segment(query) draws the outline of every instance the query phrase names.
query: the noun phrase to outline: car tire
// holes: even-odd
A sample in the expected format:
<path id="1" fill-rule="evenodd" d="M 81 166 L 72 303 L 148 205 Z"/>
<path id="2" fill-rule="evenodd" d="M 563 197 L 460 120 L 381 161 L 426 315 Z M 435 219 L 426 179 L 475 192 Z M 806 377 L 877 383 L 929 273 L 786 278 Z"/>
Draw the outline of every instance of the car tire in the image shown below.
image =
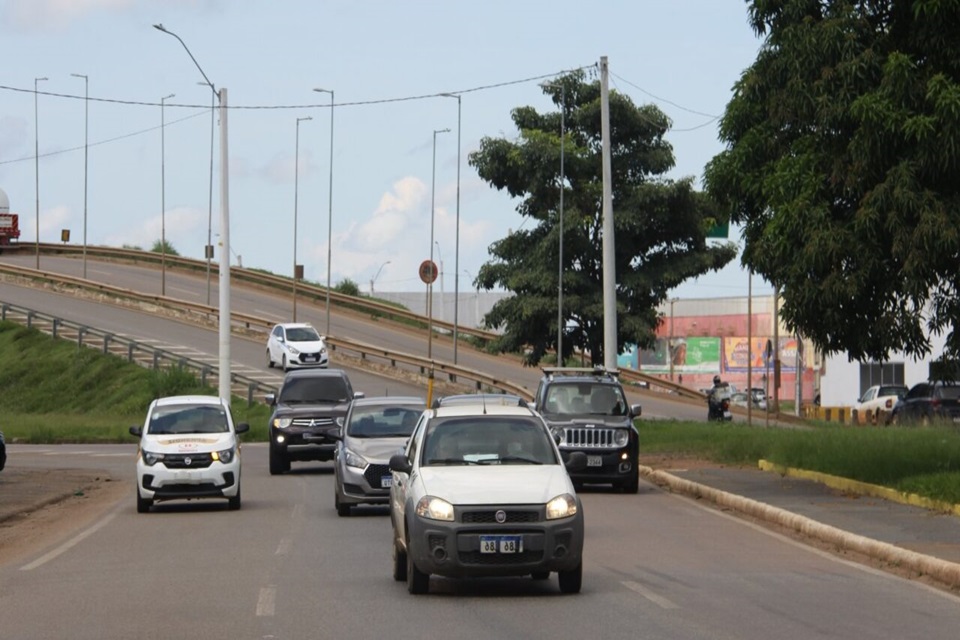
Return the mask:
<path id="1" fill-rule="evenodd" d="M 344 503 L 340 501 L 339 495 L 335 490 L 335 506 L 337 513 L 339 517 L 346 517 L 350 516 L 351 512 L 351 505 Z"/>
<path id="2" fill-rule="evenodd" d="M 429 574 L 423 572 L 418 569 L 409 551 L 406 554 L 406 581 L 409 594 L 418 595 L 426 594 L 429 589 Z"/>
<path id="3" fill-rule="evenodd" d="M 537 581 L 541 581 L 549 578 L 550 572 L 548 571 L 536 571 L 531 574 L 532 579 Z"/>
<path id="4" fill-rule="evenodd" d="M 153 503 L 153 500 L 148 498 L 142 498 L 139 493 L 139 490 L 137 490 L 137 513 L 148 513 Z"/>
<path id="5" fill-rule="evenodd" d="M 236 495 L 228 498 L 228 509 L 232 511 L 240 510 L 241 506 L 241 495 L 240 486 L 238 483 Z"/>
<path id="6" fill-rule="evenodd" d="M 635 468 L 634 472 L 629 480 L 623 482 L 620 486 L 624 493 L 629 494 L 637 494 L 639 490 L 639 469 Z"/>
<path id="7" fill-rule="evenodd" d="M 270 369 L 274 368 L 274 362 L 271 357 L 270 351 L 268 348 L 266 351 L 267 368 Z"/>
<path id="8" fill-rule="evenodd" d="M 407 577 L 407 556 L 406 552 L 402 551 L 396 543 L 394 543 L 393 554 L 393 577 L 395 581 L 400 582 L 406 581 Z"/>
<path id="9" fill-rule="evenodd" d="M 269 470 L 271 475 L 280 475 L 290 470 L 290 461 L 286 459 L 282 453 L 271 447 L 269 454 Z"/>
<path id="10" fill-rule="evenodd" d="M 567 594 L 579 593 L 582 585 L 582 560 L 574 569 L 558 572 L 558 579 L 561 592 Z"/>

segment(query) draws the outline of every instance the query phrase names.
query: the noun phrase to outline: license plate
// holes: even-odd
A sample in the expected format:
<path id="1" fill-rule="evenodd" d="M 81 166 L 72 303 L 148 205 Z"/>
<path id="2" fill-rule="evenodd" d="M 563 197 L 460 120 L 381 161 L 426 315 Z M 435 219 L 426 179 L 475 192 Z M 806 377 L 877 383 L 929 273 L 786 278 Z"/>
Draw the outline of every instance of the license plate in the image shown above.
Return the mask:
<path id="1" fill-rule="evenodd" d="M 732 415 L 730 411 L 724 411 L 724 419 L 729 419 L 733 416 Z"/>
<path id="2" fill-rule="evenodd" d="M 602 462 L 602 455 L 587 455 L 587 467 L 601 467 L 603 463 Z"/>
<path id="3" fill-rule="evenodd" d="M 520 553 L 523 551 L 522 542 L 522 536 L 517 535 L 515 536 L 480 536 L 480 552 L 486 554 L 492 554 L 496 553 L 507 554 Z"/>
<path id="4" fill-rule="evenodd" d="M 381 488 L 390 488 L 392 485 L 392 476 L 388 475 L 389 476 L 381 476 Z"/>

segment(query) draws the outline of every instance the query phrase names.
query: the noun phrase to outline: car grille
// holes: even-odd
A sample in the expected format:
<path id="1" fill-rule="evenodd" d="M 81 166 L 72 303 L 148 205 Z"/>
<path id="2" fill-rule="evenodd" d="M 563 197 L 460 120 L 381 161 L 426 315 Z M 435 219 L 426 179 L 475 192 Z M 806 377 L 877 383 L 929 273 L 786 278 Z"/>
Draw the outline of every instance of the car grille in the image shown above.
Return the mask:
<path id="1" fill-rule="evenodd" d="M 482 553 L 479 551 L 460 551 L 458 555 L 460 562 L 464 564 L 475 565 L 512 565 L 539 562 L 543 556 L 543 552 L 539 550 L 535 551 L 524 551 L 516 554 Z"/>
<path id="2" fill-rule="evenodd" d="M 584 428 L 568 427 L 564 429 L 564 442 L 563 447 L 577 447 L 608 448 L 613 449 L 619 447 L 615 442 L 615 436 L 618 429 L 608 428 Z"/>
<path id="3" fill-rule="evenodd" d="M 461 522 L 469 524 L 498 524 L 496 518 L 496 509 L 487 510 L 467 511 L 461 514 Z M 524 510 L 524 511 L 517 510 L 513 511 L 509 510 L 503 510 L 506 516 L 506 518 L 503 524 L 520 523 L 534 523 L 540 521 L 540 513 L 537 511 Z"/>
<path id="4" fill-rule="evenodd" d="M 202 468 L 209 467 L 212 463 L 212 458 L 210 453 L 196 453 L 194 454 L 167 454 L 164 456 L 163 463 L 168 469 L 179 469 Z"/>
<path id="5" fill-rule="evenodd" d="M 376 488 L 381 488 L 381 480 L 383 476 L 391 475 L 391 473 L 388 465 L 380 464 L 370 464 L 363 473 L 364 477 L 371 487 Z"/>
<path id="6" fill-rule="evenodd" d="M 294 418 L 292 421 L 292 426 L 304 428 L 329 427 L 334 426 L 334 418 L 327 416 L 323 417 L 314 417 Z"/>

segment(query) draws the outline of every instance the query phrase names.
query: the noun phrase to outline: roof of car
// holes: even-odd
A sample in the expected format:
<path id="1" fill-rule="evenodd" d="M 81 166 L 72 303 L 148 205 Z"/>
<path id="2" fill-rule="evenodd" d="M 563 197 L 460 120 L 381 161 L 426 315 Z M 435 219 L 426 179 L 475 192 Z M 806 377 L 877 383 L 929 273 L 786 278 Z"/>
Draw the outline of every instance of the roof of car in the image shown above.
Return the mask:
<path id="1" fill-rule="evenodd" d="M 513 394 L 485 393 L 478 393 L 474 394 L 457 394 L 439 397 L 434 400 L 432 405 L 434 408 L 442 406 L 477 404 L 488 404 L 523 406 L 527 404 L 525 399 Z"/>
<path id="2" fill-rule="evenodd" d="M 156 406 L 162 406 L 182 404 L 209 405 L 225 405 L 220 397 L 207 395 L 177 395 L 158 398 L 155 400 Z"/>
<path id="3" fill-rule="evenodd" d="M 285 379 L 304 377 L 314 378 L 325 377 L 348 377 L 346 373 L 343 369 L 335 368 L 304 368 L 302 369 L 290 369 L 285 375 Z"/>
<path id="4" fill-rule="evenodd" d="M 553 380 L 564 379 L 579 379 L 577 380 L 591 379 L 608 382 L 619 381 L 619 370 L 615 369 L 606 369 L 602 367 L 596 367 L 590 368 L 584 367 L 580 368 L 576 367 L 541 367 L 545 377 Z"/>
<path id="5" fill-rule="evenodd" d="M 491 415 L 498 416 L 532 416 L 536 414 L 527 406 L 513 405 L 490 404 L 486 405 L 480 404 L 453 404 L 455 405 L 443 406 L 432 409 L 435 417 L 452 417 L 475 416 Z"/>
<path id="6" fill-rule="evenodd" d="M 274 326 L 280 326 L 288 329 L 291 328 L 315 328 L 309 323 L 302 323 L 292 322 L 290 323 L 279 323 Z"/>
<path id="7" fill-rule="evenodd" d="M 415 405 L 421 407 L 426 407 L 426 402 L 424 398 L 415 396 L 374 396 L 372 397 L 366 397 L 353 400 L 354 406 L 389 405 Z"/>

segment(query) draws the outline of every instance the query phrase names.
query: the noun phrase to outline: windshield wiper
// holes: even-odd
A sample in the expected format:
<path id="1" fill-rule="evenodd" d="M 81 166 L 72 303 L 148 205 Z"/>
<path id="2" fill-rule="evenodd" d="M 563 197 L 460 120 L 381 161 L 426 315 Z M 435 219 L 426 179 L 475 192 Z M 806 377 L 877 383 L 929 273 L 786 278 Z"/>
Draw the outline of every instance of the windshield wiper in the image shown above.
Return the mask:
<path id="1" fill-rule="evenodd" d="M 463 458 L 442 458 L 438 459 L 431 459 L 427 461 L 427 465 L 443 465 L 482 464 L 488 464 L 485 462 L 465 459 Z"/>
<path id="2" fill-rule="evenodd" d="M 523 456 L 511 455 L 500 457 L 500 463 L 507 462 L 522 462 L 526 463 L 539 465 L 543 464 L 541 461 L 531 458 Z"/>

